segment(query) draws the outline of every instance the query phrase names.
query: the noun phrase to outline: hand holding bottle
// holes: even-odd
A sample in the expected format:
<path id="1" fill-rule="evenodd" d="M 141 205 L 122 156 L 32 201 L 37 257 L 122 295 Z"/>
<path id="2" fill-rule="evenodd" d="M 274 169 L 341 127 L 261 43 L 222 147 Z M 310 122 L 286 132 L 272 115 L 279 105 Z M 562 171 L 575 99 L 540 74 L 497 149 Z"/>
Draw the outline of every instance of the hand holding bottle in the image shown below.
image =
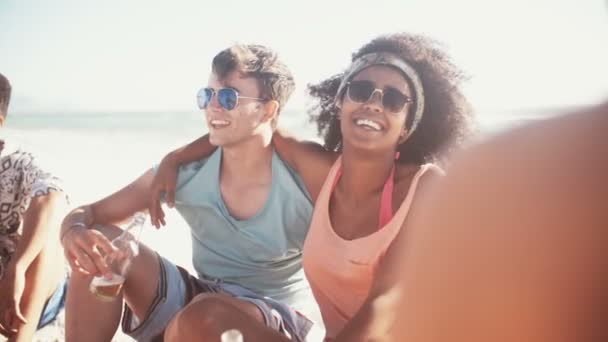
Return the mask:
<path id="1" fill-rule="evenodd" d="M 111 241 L 114 251 L 105 256 L 105 260 L 110 270 L 109 274 L 101 276 L 94 277 L 89 287 L 92 293 L 103 300 L 109 301 L 113 300 L 117 297 L 121 290 L 126 277 L 133 260 L 139 253 L 139 238 L 146 219 L 147 214 L 139 212 L 134 215 L 133 220 L 129 226 L 125 229 L 121 235 Z"/>

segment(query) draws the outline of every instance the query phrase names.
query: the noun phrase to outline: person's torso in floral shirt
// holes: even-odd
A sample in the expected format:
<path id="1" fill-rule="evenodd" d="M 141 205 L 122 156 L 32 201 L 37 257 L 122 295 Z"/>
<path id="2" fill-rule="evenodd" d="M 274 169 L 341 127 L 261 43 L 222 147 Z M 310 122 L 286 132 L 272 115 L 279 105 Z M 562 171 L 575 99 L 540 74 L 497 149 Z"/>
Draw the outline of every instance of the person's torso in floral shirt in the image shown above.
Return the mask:
<path id="1" fill-rule="evenodd" d="M 2 279 L 7 265 L 19 241 L 21 234 L 23 216 L 33 197 L 45 195 L 52 191 L 63 191 L 60 182 L 57 178 L 41 169 L 33 155 L 20 149 L 9 151 L 5 148 L 1 151 L 0 160 L 0 279 Z"/>

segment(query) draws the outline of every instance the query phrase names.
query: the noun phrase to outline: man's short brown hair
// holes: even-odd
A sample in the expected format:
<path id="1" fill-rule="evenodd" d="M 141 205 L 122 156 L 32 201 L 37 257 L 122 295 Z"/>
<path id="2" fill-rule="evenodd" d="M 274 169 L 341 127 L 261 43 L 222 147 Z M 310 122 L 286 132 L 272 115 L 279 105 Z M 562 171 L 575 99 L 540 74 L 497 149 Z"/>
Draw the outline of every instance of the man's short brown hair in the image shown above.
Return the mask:
<path id="1" fill-rule="evenodd" d="M 278 59 L 277 54 L 265 46 L 252 44 L 238 44 L 222 51 L 213 58 L 212 65 L 212 71 L 221 79 L 225 77 L 230 73 L 234 71 L 238 71 L 244 75 L 255 78 L 258 82 L 261 92 L 260 97 L 265 100 L 275 100 L 279 102 L 279 113 L 282 109 L 295 89 L 295 83 L 294 78 L 287 66 Z"/>
<path id="2" fill-rule="evenodd" d="M 10 101 L 11 93 L 11 87 L 10 83 L 6 77 L 4 75 L 0 74 L 0 115 L 4 117 L 6 117 L 8 110 L 8 106 Z"/>

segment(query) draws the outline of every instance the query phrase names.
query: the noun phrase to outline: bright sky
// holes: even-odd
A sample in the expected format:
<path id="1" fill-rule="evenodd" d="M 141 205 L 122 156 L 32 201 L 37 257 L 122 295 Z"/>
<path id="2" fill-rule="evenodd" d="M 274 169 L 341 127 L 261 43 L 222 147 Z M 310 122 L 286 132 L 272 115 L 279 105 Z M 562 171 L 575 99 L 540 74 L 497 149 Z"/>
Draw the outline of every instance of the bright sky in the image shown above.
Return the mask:
<path id="1" fill-rule="evenodd" d="M 0 0 L 0 69 L 14 84 L 12 112 L 103 111 L 195 111 L 195 93 L 206 82 L 211 59 L 217 52 L 235 42 L 260 43 L 274 48 L 295 73 L 298 87 L 289 108 L 301 108 L 306 103 L 305 85 L 322 79 L 344 69 L 351 53 L 376 35 L 399 31 L 423 33 L 445 42 L 455 60 L 473 77 L 467 86 L 467 94 L 478 109 L 495 109 L 594 103 L 608 96 L 608 8 L 604 0 L 521 0 L 499 1 L 375 0 L 371 1 L 303 0 L 298 2 L 285 0 L 221 1 L 89 0 Z"/>

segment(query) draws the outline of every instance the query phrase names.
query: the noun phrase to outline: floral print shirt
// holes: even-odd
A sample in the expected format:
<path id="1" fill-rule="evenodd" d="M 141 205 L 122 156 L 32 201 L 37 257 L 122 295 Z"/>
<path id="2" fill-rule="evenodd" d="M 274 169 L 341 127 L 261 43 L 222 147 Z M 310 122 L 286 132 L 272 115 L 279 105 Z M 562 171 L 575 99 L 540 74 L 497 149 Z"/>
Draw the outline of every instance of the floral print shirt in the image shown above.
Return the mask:
<path id="1" fill-rule="evenodd" d="M 5 148 L 0 151 L 0 279 L 3 278 L 7 265 L 16 249 L 21 236 L 23 216 L 27 209 L 33 197 L 47 195 L 51 191 L 62 191 L 59 180 L 49 173 L 40 168 L 35 157 L 31 154 L 18 148 L 8 153 Z"/>

